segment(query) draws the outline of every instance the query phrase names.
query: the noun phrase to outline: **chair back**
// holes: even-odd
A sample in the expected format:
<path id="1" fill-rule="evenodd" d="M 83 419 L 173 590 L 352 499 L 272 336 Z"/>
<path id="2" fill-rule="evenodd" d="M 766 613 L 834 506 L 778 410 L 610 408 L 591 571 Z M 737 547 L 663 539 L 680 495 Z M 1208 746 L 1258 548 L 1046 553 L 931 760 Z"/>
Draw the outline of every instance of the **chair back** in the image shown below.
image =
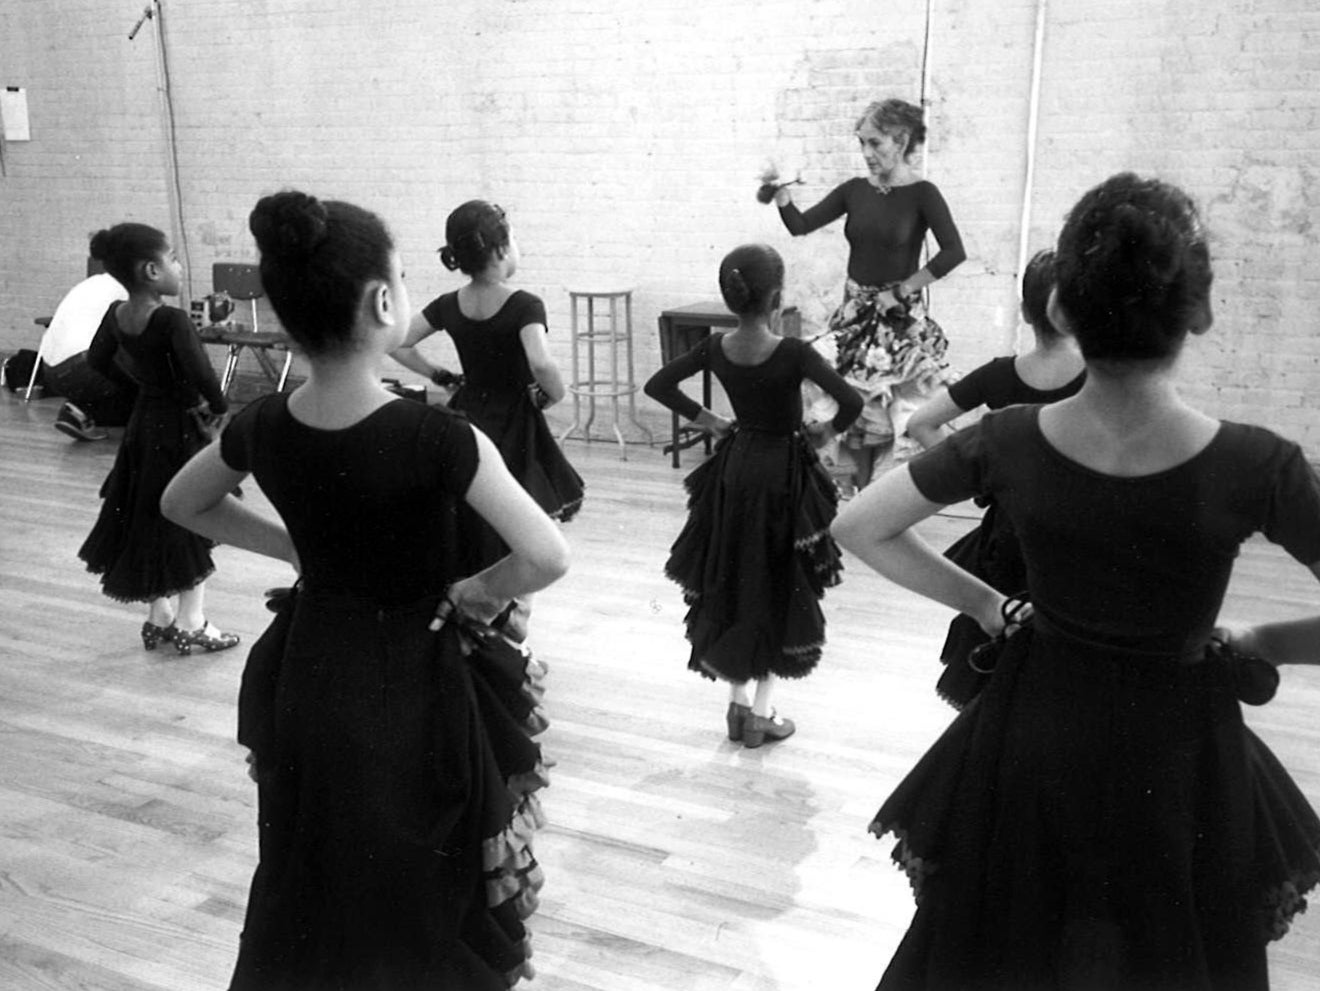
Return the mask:
<path id="1" fill-rule="evenodd" d="M 223 293 L 230 299 L 236 301 L 249 301 L 250 307 L 251 329 L 255 332 L 259 330 L 256 300 L 264 295 L 257 264 L 247 263 L 215 262 L 212 273 L 214 295 Z"/>
<path id="2" fill-rule="evenodd" d="M 212 270 L 213 292 L 226 292 L 231 299 L 243 301 L 256 300 L 264 295 L 257 264 L 245 263 L 215 262 Z"/>

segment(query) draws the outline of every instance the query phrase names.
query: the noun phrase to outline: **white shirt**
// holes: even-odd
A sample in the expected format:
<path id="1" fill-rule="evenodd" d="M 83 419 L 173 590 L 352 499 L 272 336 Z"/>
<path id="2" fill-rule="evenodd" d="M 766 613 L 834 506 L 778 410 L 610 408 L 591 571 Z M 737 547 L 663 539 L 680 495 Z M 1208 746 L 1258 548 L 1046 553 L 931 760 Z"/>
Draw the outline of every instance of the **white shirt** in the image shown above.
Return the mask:
<path id="1" fill-rule="evenodd" d="M 70 289 L 59 304 L 42 339 L 41 348 L 41 359 L 49 365 L 55 365 L 87 350 L 95 333 L 111 304 L 128 298 L 128 294 L 120 282 L 108 274 L 102 273 L 87 278 Z"/>

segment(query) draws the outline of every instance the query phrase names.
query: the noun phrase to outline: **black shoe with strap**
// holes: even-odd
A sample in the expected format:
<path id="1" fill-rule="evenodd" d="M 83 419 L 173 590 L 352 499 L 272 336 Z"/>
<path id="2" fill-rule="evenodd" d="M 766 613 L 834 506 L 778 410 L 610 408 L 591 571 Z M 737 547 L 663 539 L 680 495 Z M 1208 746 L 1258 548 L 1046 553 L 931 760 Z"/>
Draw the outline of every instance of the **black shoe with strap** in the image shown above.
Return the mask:
<path id="1" fill-rule="evenodd" d="M 240 638 L 235 634 L 220 631 L 209 623 L 204 621 L 202 627 L 193 631 L 176 629 L 173 640 L 177 651 L 182 655 L 190 655 L 196 647 L 208 653 L 226 650 L 238 645 Z"/>

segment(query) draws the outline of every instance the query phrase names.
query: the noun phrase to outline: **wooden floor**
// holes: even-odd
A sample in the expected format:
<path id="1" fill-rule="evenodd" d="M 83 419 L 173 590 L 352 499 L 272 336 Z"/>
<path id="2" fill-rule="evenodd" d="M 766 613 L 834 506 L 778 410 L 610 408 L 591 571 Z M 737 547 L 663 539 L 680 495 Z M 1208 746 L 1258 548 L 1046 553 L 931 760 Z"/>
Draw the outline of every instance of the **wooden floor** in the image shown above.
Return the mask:
<path id="1" fill-rule="evenodd" d="M 533 647 L 551 666 L 547 750 L 558 762 L 545 802 L 551 823 L 537 847 L 549 881 L 534 926 L 539 976 L 531 991 L 795 991 L 872 989 L 912 913 L 907 883 L 865 828 L 875 807 L 952 716 L 931 691 L 947 613 L 850 564 L 843 584 L 826 598 L 831 640 L 819 672 L 781 692 L 780 708 L 800 723 L 795 739 L 751 752 L 723 740 L 723 690 L 686 672 L 680 596 L 660 575 L 664 552 L 682 522 L 681 476 L 656 449 L 637 447 L 622 462 L 613 443 L 570 443 L 569 454 L 588 481 L 588 502 L 568 532 L 575 552 L 572 573 L 536 601 Z M 97 509 L 97 489 L 114 456 L 114 443 L 73 443 L 50 428 L 59 401 L 25 403 L 5 392 L 0 404 L 0 988 L 118 991 L 213 991 L 227 987 L 255 853 L 254 791 L 233 738 L 236 690 L 244 651 L 187 659 L 142 650 L 136 636 L 143 611 L 106 600 L 75 557 Z M 1247 716 L 1320 805 L 1320 672 L 1291 670 L 1277 701 Z M 1310 576 L 1271 546 L 1255 541 L 1245 551 L 1225 614 L 1263 620 L 1314 610 L 1320 597 Z M 209 616 L 250 643 L 266 623 L 260 592 L 291 577 L 275 563 L 222 547 L 209 594 Z M 1294 933 L 1272 949 L 1275 989 L 1313 989 L 1320 969 L 1320 917 L 1300 917 Z M 931 520 L 926 535 L 943 546 L 971 525 L 967 516 Z"/>

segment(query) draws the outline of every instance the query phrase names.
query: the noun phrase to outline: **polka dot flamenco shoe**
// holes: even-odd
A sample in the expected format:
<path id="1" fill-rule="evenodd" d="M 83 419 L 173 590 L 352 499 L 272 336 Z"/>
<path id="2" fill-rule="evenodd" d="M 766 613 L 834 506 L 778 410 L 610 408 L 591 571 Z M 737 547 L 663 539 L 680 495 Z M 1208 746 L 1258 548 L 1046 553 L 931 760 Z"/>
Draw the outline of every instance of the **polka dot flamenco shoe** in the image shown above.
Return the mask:
<path id="1" fill-rule="evenodd" d="M 140 631 L 144 649 L 150 651 L 154 651 L 160 642 L 172 643 L 175 639 L 177 631 L 173 622 L 167 627 L 158 626 L 146 620 Z"/>
<path id="2" fill-rule="evenodd" d="M 175 630 L 174 641 L 177 652 L 181 655 L 190 655 L 195 647 L 208 653 L 226 650 L 238 645 L 240 639 L 237 635 L 220 631 L 208 622 L 204 622 L 201 628 L 193 631 Z"/>

